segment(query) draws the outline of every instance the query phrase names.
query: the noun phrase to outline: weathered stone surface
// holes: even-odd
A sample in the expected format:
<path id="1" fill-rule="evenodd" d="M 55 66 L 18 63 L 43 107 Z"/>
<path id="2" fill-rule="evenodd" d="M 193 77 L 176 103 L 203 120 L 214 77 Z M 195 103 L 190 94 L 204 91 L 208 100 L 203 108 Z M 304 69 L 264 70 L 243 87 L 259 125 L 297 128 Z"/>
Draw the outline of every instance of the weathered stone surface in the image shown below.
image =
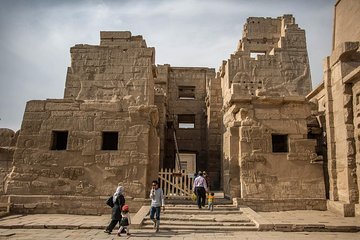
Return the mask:
<path id="1" fill-rule="evenodd" d="M 103 39 L 130 39 L 131 35 L 131 32 L 129 31 L 118 32 L 110 31 L 101 31 L 100 34 L 100 38 Z"/>
<path id="2" fill-rule="evenodd" d="M 47 196 L 54 194 L 60 196 L 59 202 L 44 199 L 37 203 L 31 202 L 14 205 L 14 210 L 20 212 L 66 212 L 81 213 L 73 207 L 83 207 L 86 214 L 104 212 L 103 208 L 96 207 L 91 203 L 67 205 L 66 201 L 61 200 L 61 196 L 106 196 L 112 194 L 119 183 L 124 184 L 128 195 L 143 199 L 147 197 L 146 189 L 150 187 L 146 174 L 153 177 L 158 170 L 158 159 L 152 159 L 150 166 L 149 158 L 157 155 L 153 153 L 158 149 L 158 136 L 154 133 L 158 124 L 158 113 L 154 103 L 154 80 L 153 76 L 154 48 L 147 48 L 142 36 L 131 36 L 131 32 L 101 32 L 101 46 L 77 45 L 71 49 L 72 62 L 67 74 L 64 99 L 50 99 L 43 101 L 28 101 L 18 142 L 18 147 L 6 157 L 10 162 L 14 157 L 14 166 L 6 179 L 5 188 L 0 190 L 9 194 L 21 194 L 26 199 L 32 199 L 31 194 Z M 14 145 L 16 134 L 10 130 L 0 130 L 0 147 L 9 147 Z M 114 149 L 103 139 L 106 132 L 117 132 L 118 143 Z M 73 210 L 67 211 L 66 206 Z M 113 137 L 110 141 L 117 141 Z"/>
<path id="3" fill-rule="evenodd" d="M 122 108 L 143 104 L 154 104 L 154 83 L 152 69 L 154 62 L 154 48 L 146 48 L 146 44 L 141 36 L 132 37 L 130 32 L 101 32 L 101 41 L 100 46 L 78 45 L 72 48 L 72 65 L 68 72 L 68 76 L 66 81 L 65 98 L 74 98 L 80 100 L 105 100 L 113 102 L 118 101 Z M 117 46 L 117 48 L 109 48 L 112 46 Z"/>
<path id="4" fill-rule="evenodd" d="M 309 97 L 324 103 L 323 106 L 319 105 L 318 110 L 323 112 L 325 119 L 325 125 L 327 137 L 327 153 L 329 160 L 328 166 L 329 182 L 327 189 L 329 196 L 328 209 L 346 216 L 354 216 L 356 211 L 355 206 L 359 201 L 359 193 L 360 189 L 359 180 L 359 123 L 359 70 L 358 66 L 360 61 L 359 49 L 360 33 L 358 30 L 360 25 L 355 12 L 360 9 L 360 2 L 351 0 L 341 0 L 336 2 L 335 9 L 334 33 L 333 46 L 331 56 L 326 59 L 324 66 L 324 84 L 317 88 Z"/>
<path id="5" fill-rule="evenodd" d="M 0 128 L 0 147 L 9 147 L 14 145 L 13 143 L 17 141 L 17 136 L 13 130 L 4 128 Z"/>
<path id="6" fill-rule="evenodd" d="M 222 107 L 225 130 L 229 133 L 224 140 L 222 146 L 223 153 L 224 183 L 232 185 L 224 189 L 226 194 L 246 200 L 269 201 L 283 199 L 324 199 L 324 185 L 323 174 L 321 166 L 312 164 L 312 160 L 317 157 L 315 150 L 318 142 L 314 139 L 307 139 L 308 128 L 306 119 L 311 115 L 311 103 L 304 99 L 304 95 L 310 91 L 311 87 L 304 31 L 297 26 L 294 19 L 290 14 L 276 19 L 264 18 L 249 18 L 245 24 L 243 37 L 238 46 L 237 50 L 221 68 L 222 95 L 223 99 Z M 281 209 L 293 208 L 296 202 L 289 201 Z M 263 53 L 256 58 L 251 55 L 252 52 Z M 277 135 L 283 136 L 284 142 L 278 142 Z M 277 144 L 282 144 L 282 150 L 276 149 Z M 236 189 L 239 180 L 241 192 Z M 274 205 L 269 205 L 269 209 L 277 207 Z"/>
<path id="7" fill-rule="evenodd" d="M 244 27 L 243 37 L 240 41 L 237 50 L 227 62 L 228 73 L 226 74 L 232 90 L 232 94 L 265 96 L 266 95 L 275 96 L 306 95 L 311 89 L 310 73 L 306 49 L 305 32 L 295 24 L 295 19 L 290 15 L 284 15 L 283 17 L 274 19 L 268 18 L 249 18 Z"/>
<path id="8" fill-rule="evenodd" d="M 10 130 L 0 130 L 0 161 L 0 177 L 7 180 L 0 192 L 13 196 L 14 212 L 32 213 L 37 212 L 50 212 L 98 214 L 106 211 L 100 203 L 120 185 L 124 186 L 127 196 L 143 200 L 147 198 L 151 181 L 158 178 L 159 167 L 174 168 L 177 150 L 193 157 L 180 160 L 181 164 L 190 171 L 207 170 L 211 189 L 223 189 L 226 195 L 261 210 L 324 209 L 325 193 L 329 191 L 330 199 L 346 203 L 346 214 L 355 211 L 353 205 L 359 201 L 359 161 L 360 111 L 358 105 L 360 88 L 357 71 L 359 64 L 358 44 L 351 38 L 351 43 L 340 43 L 326 62 L 323 90 L 310 94 L 318 100 L 314 103 L 304 97 L 311 89 L 310 72 L 304 30 L 297 25 L 292 14 L 276 18 L 249 18 L 244 27 L 243 35 L 235 52 L 227 61 L 223 61 L 218 72 L 211 68 L 195 67 L 173 67 L 168 64 L 155 66 L 155 49 L 148 47 L 142 36 L 132 36 L 130 32 L 100 32 L 100 46 L 79 44 L 71 48 L 71 65 L 67 70 L 64 99 L 50 99 L 43 101 L 29 101 L 26 107 L 21 132 L 16 134 Z M 329 181 L 324 177 L 323 164 L 328 164 Z M 327 137 L 328 159 L 323 151 Z M 13 166 L 6 165 L 13 160 Z M 342 0 L 336 6 L 342 6 Z M 325 184 L 331 184 L 327 190 Z"/>
<path id="9" fill-rule="evenodd" d="M 70 180 L 75 180 L 84 175 L 84 171 L 83 167 L 64 167 L 62 174 L 62 177 L 72 179 Z"/>

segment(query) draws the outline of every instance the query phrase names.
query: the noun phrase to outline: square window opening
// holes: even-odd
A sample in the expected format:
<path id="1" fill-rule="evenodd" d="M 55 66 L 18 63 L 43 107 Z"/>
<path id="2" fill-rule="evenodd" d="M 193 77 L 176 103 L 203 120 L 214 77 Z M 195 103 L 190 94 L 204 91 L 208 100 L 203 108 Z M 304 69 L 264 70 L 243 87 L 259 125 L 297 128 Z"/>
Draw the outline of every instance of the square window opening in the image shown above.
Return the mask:
<path id="1" fill-rule="evenodd" d="M 284 152 L 288 152 L 288 135 L 277 135 L 273 134 L 272 137 L 272 152 L 276 152 L 279 153 Z"/>
<path id="2" fill-rule="evenodd" d="M 195 99 L 195 86 L 179 86 L 178 90 L 179 98 L 180 99 Z"/>
<path id="3" fill-rule="evenodd" d="M 258 56 L 262 56 L 266 55 L 266 52 L 250 52 L 250 57 L 255 59 L 258 60 Z"/>
<path id="4" fill-rule="evenodd" d="M 191 123 L 179 123 L 179 128 L 186 129 L 190 129 L 188 128 L 192 129 L 195 128 L 195 124 Z"/>
<path id="5" fill-rule="evenodd" d="M 102 135 L 102 150 L 118 150 L 118 132 L 103 132 Z"/>
<path id="6" fill-rule="evenodd" d="M 178 127 L 182 129 L 191 129 L 195 128 L 195 115 L 191 114 L 184 114 L 182 115 L 178 115 Z"/>
<path id="7" fill-rule="evenodd" d="M 51 150 L 66 150 L 67 148 L 68 135 L 68 131 L 52 131 L 52 141 Z"/>

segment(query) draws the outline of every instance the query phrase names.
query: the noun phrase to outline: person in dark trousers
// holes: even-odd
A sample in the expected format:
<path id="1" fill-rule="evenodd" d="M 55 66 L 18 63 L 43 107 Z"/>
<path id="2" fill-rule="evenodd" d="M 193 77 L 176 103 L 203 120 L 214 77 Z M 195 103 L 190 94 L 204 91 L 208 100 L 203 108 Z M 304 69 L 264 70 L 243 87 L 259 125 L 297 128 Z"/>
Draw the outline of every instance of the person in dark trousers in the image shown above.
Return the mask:
<path id="1" fill-rule="evenodd" d="M 113 195 L 113 201 L 114 205 L 112 208 L 111 222 L 110 223 L 104 232 L 110 234 L 118 222 L 120 226 L 121 216 L 121 210 L 123 206 L 125 203 L 125 199 L 123 195 L 124 188 L 122 186 L 118 186 L 114 194 Z"/>
<path id="2" fill-rule="evenodd" d="M 165 205 L 163 192 L 161 188 L 159 188 L 159 184 L 158 181 L 154 180 L 152 183 L 152 188 L 150 192 L 151 205 L 150 212 L 150 218 L 154 223 L 154 227 L 156 230 L 157 233 L 159 231 L 160 221 L 160 217 L 161 208 L 162 206 L 164 212 L 165 210 Z M 156 219 L 155 220 L 154 215 L 156 215 Z"/>
<path id="3" fill-rule="evenodd" d="M 210 180 L 209 175 L 205 172 L 207 171 L 203 171 L 203 176 L 206 181 L 207 186 L 208 190 L 209 193 L 211 191 L 210 184 Z"/>
<path id="4" fill-rule="evenodd" d="M 201 209 L 203 207 L 205 207 L 206 196 L 206 192 L 208 192 L 208 189 L 207 184 L 202 172 L 199 172 L 199 174 L 194 181 L 193 188 L 193 190 L 197 196 L 197 204 L 199 209 Z"/>

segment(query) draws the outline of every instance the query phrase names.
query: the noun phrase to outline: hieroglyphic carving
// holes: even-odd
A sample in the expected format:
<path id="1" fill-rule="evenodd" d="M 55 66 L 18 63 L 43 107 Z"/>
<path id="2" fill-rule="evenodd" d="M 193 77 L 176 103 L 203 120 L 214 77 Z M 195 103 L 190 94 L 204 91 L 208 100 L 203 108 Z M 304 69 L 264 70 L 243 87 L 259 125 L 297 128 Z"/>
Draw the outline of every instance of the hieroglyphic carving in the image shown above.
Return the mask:
<path id="1" fill-rule="evenodd" d="M 283 71 L 282 69 L 281 71 L 281 75 L 284 80 L 282 83 L 261 89 L 259 89 L 256 93 L 257 96 L 262 96 L 267 95 L 272 96 L 291 95 L 289 96 L 295 95 L 304 94 L 304 91 L 302 89 L 305 81 L 309 79 L 310 73 L 308 64 L 304 64 L 304 69 L 301 75 L 297 77 L 294 73 L 294 70 L 287 70 L 285 66 Z M 268 78 L 263 85 L 267 86 L 271 85 L 271 83 Z"/>
<path id="2" fill-rule="evenodd" d="M 95 144 L 96 142 L 94 138 L 94 134 L 84 134 L 74 131 L 70 137 L 69 136 L 69 141 L 68 145 L 69 149 L 74 150 L 82 151 L 82 155 L 94 155 L 95 153 Z"/>
<path id="3" fill-rule="evenodd" d="M 304 33 L 302 31 L 298 31 L 294 30 L 296 31 L 291 31 L 291 33 L 288 33 L 285 38 L 286 46 L 286 47 L 290 48 L 294 48 L 301 49 L 306 48 L 306 42 Z"/>
<path id="4" fill-rule="evenodd" d="M 72 179 L 70 180 L 75 180 L 79 177 L 84 175 L 84 168 L 82 167 L 64 167 L 62 174 L 62 177 Z"/>
<path id="5" fill-rule="evenodd" d="M 85 181 L 80 181 L 78 185 L 76 187 L 76 193 L 81 194 L 88 195 L 86 194 L 93 193 L 96 188 L 96 187 L 90 184 L 89 182 Z"/>
<path id="6" fill-rule="evenodd" d="M 242 84 L 236 88 L 235 94 L 243 95 L 274 96 L 305 95 L 311 90 L 311 81 L 306 49 L 305 32 L 296 25 L 293 16 L 283 16 L 283 19 L 275 19 L 253 18 L 246 26 L 240 46 L 227 63 L 229 64 L 229 71 L 228 75 L 223 74 L 222 77 L 228 76 L 231 84 Z M 250 53 L 262 53 L 255 58 L 251 57 Z M 285 25 L 281 25 L 284 19 L 293 19 L 285 22 Z M 258 31 L 264 27 L 267 31 Z M 277 26 L 272 28 L 270 26 Z M 270 29 L 274 30 L 273 33 Z M 279 43 L 275 40 L 279 40 Z"/>

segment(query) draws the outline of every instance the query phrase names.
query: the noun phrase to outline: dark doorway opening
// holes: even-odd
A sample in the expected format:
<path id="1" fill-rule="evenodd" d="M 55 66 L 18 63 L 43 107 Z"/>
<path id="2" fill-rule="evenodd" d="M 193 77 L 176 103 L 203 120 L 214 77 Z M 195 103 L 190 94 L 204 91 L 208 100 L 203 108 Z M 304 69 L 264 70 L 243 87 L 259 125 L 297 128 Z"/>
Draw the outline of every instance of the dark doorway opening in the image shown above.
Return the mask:
<path id="1" fill-rule="evenodd" d="M 118 132 L 103 132 L 102 137 L 103 141 L 102 142 L 102 150 L 118 150 Z"/>
<path id="2" fill-rule="evenodd" d="M 277 153 L 284 152 L 288 152 L 288 136 L 286 135 L 280 135 L 273 134 L 272 137 L 272 152 L 279 152 Z"/>
<path id="3" fill-rule="evenodd" d="M 65 150 L 67 149 L 68 131 L 53 131 L 52 134 L 52 143 L 51 150 Z"/>

